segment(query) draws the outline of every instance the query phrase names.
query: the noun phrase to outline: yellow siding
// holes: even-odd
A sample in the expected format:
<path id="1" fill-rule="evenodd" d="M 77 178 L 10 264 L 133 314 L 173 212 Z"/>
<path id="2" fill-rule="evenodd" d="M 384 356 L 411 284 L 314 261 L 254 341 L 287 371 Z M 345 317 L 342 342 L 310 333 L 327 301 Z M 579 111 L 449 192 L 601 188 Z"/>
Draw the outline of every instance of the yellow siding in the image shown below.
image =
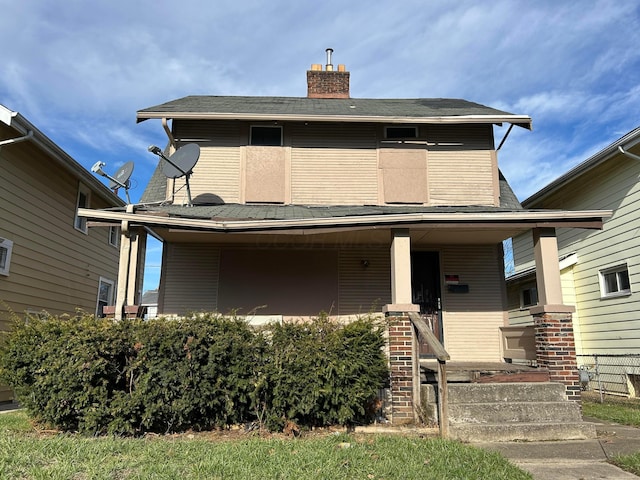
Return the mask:
<path id="1" fill-rule="evenodd" d="M 637 161 L 622 156 L 618 156 L 592 170 L 582 178 L 565 187 L 560 195 L 556 193 L 534 208 L 561 208 L 570 210 L 593 209 L 613 209 L 615 215 L 605 222 L 603 232 L 575 229 L 558 229 L 558 240 L 560 255 L 577 250 L 579 259 L 574 268 L 575 302 L 578 306 L 576 328 L 580 342 L 578 348 L 581 353 L 606 353 L 615 354 L 640 353 L 640 321 L 637 314 L 640 309 L 640 248 L 637 233 L 640 229 L 640 188 L 638 184 L 640 165 Z M 604 268 L 624 263 L 628 265 L 632 291 L 631 295 L 614 298 L 602 298 L 599 283 L 599 271 Z"/>
<path id="2" fill-rule="evenodd" d="M 504 307 L 500 293 L 503 288 L 502 260 L 500 256 L 501 249 L 497 246 L 487 245 L 488 246 L 444 247 L 441 254 L 442 262 L 442 275 L 452 274 L 459 275 L 460 283 L 469 285 L 469 293 L 449 293 L 445 285 L 443 291 L 443 312 L 444 344 L 453 361 L 500 361 L 500 327 L 504 325 Z"/>

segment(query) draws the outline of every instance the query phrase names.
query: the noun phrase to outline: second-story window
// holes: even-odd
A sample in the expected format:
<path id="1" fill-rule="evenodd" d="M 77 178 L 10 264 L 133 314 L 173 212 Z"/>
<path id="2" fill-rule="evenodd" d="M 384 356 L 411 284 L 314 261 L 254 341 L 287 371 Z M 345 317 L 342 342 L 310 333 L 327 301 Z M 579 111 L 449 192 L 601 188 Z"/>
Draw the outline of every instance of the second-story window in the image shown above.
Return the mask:
<path id="1" fill-rule="evenodd" d="M 398 140 L 405 139 L 417 138 L 418 134 L 417 127 L 411 126 L 386 126 L 385 129 L 385 139 L 394 139 Z"/>
<path id="2" fill-rule="evenodd" d="M 282 146 L 282 126 L 250 126 L 250 145 L 259 146 Z"/>
<path id="3" fill-rule="evenodd" d="M 86 218 L 77 215 L 77 208 L 89 208 L 90 202 L 90 193 L 89 189 L 85 186 L 81 184 L 78 191 L 77 198 L 76 213 L 74 221 L 74 227 L 78 230 L 84 233 L 87 233 L 87 222 Z"/>

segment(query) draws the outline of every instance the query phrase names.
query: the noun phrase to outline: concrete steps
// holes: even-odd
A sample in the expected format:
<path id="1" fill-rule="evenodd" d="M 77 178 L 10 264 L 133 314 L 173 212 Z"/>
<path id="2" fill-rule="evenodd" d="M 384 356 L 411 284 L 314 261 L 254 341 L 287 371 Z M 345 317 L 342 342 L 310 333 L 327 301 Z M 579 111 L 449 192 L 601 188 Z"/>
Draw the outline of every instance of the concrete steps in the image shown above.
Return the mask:
<path id="1" fill-rule="evenodd" d="M 449 428 L 451 437 L 465 442 L 494 441 L 526 441 L 569 440 L 595 438 L 596 433 L 593 425 L 582 421 L 580 409 L 577 403 L 566 400 L 563 385 L 549 382 L 535 383 L 459 383 L 449 384 Z M 423 410 L 432 415 L 437 411 L 434 385 L 423 385 Z"/>

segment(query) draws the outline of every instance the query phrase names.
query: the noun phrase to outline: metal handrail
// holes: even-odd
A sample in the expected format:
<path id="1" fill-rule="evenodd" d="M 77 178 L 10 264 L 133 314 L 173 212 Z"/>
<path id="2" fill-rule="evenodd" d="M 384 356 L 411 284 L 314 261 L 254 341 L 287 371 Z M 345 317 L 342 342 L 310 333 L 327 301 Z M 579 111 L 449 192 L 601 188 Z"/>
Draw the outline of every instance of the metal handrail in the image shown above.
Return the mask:
<path id="1" fill-rule="evenodd" d="M 438 362 L 438 410 L 440 435 L 445 438 L 448 437 L 449 416 L 448 399 L 448 389 L 446 365 L 446 361 L 450 359 L 450 356 L 442 344 L 429 327 L 424 319 L 418 314 L 414 312 L 409 312 L 408 315 L 414 327 L 423 338 L 434 353 Z M 421 398 L 417 397 L 417 404 L 421 405 Z"/>

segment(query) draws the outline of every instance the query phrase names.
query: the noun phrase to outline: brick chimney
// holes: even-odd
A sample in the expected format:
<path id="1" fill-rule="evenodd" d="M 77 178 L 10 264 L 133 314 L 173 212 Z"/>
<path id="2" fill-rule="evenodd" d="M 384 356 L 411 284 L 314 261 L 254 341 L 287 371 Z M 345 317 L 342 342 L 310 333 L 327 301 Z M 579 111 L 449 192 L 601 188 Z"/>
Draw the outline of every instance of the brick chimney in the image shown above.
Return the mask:
<path id="1" fill-rule="evenodd" d="M 308 98 L 350 98 L 349 85 L 350 73 L 346 71 L 345 65 L 338 65 L 338 70 L 334 71 L 331 61 L 332 48 L 326 49 L 327 55 L 327 62 L 326 69 L 322 70 L 322 64 L 312 64 L 311 70 L 307 70 Z"/>

